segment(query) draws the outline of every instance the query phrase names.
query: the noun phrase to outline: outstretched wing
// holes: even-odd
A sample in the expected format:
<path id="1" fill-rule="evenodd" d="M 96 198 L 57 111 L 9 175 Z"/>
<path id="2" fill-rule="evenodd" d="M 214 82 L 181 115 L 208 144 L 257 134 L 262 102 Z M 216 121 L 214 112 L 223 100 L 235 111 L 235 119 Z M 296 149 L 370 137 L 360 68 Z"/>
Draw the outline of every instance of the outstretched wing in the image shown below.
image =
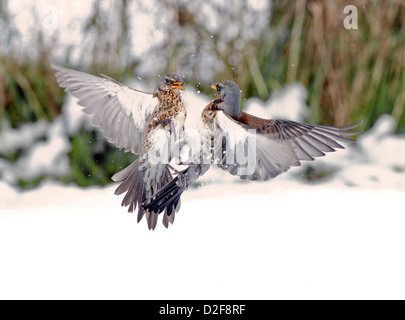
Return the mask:
<path id="1" fill-rule="evenodd" d="M 339 148 L 345 148 L 336 141 L 350 142 L 354 140 L 347 138 L 358 133 L 350 130 L 358 126 L 334 127 L 312 125 L 282 120 L 268 120 L 255 117 L 242 112 L 242 118 L 237 121 L 218 108 L 214 99 L 203 111 L 199 129 L 199 134 L 194 137 L 190 136 L 190 141 L 183 147 L 190 165 L 150 198 L 143 201 L 143 208 L 158 213 L 177 203 L 189 184 L 196 180 L 206 172 L 211 165 L 216 165 L 232 174 L 248 180 L 268 180 L 288 170 L 293 166 L 299 166 L 302 160 L 312 160 L 316 157 L 323 156 L 327 152 L 332 152 Z"/>
<path id="2" fill-rule="evenodd" d="M 100 77 L 54 65 L 52 67 L 55 71 L 56 78 L 60 86 L 75 97 L 79 99 L 79 104 L 84 107 L 84 111 L 91 116 L 91 123 L 102 131 L 108 141 L 114 144 L 119 148 L 123 148 L 126 152 L 130 151 L 135 154 L 141 153 L 143 136 L 147 121 L 157 104 L 157 99 L 150 94 L 132 89 L 106 76 Z"/>
<path id="3" fill-rule="evenodd" d="M 352 140 L 347 138 L 358 133 L 350 130 L 358 125 L 342 127 L 332 127 L 306 124 L 285 120 L 269 120 L 253 117 L 243 112 L 241 122 L 236 121 L 222 111 L 218 111 L 214 119 L 215 125 L 219 130 L 219 134 L 222 138 L 222 144 L 216 143 L 215 154 L 222 154 L 221 160 L 218 164 L 221 168 L 244 179 L 253 180 L 267 180 L 287 171 L 293 166 L 299 166 L 302 160 L 314 160 L 314 157 L 324 156 L 326 152 L 333 152 L 336 148 L 345 149 L 337 141 L 347 142 Z"/>

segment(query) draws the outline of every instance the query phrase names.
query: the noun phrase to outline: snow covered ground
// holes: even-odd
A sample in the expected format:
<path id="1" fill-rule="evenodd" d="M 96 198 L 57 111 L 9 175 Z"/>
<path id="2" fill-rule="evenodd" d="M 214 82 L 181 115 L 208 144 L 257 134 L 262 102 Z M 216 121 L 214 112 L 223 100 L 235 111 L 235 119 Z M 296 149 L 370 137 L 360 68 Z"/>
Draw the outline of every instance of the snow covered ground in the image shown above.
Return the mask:
<path id="1" fill-rule="evenodd" d="M 404 192 L 399 190 L 350 187 L 343 188 L 332 182 L 313 186 L 282 178 L 266 183 L 237 184 L 221 183 L 208 185 L 185 193 L 181 210 L 174 224 L 167 230 L 161 225 L 153 232 L 148 231 L 144 220 L 138 226 L 135 214 L 129 214 L 120 205 L 120 198 L 113 195 L 114 187 L 81 189 L 47 183 L 38 190 L 24 194 L 16 193 L 4 184 L 0 184 L 0 191 L 5 202 L 0 207 L 0 299 L 20 298 L 75 299 L 400 299 L 405 299 L 405 237 Z"/>

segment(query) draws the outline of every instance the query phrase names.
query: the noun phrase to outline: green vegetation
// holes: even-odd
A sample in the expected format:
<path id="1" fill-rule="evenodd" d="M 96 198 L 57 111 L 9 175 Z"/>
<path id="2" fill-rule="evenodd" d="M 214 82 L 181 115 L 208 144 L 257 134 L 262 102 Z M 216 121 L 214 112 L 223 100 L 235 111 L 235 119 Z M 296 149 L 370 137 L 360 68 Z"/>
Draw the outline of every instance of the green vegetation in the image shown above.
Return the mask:
<path id="1" fill-rule="evenodd" d="M 103 139 L 97 138 L 96 132 L 88 132 L 83 130 L 76 136 L 71 138 L 72 149 L 70 153 L 71 165 L 71 175 L 62 179 L 63 182 L 68 182 L 73 181 L 83 187 L 93 185 L 106 185 L 112 182 L 110 177 L 114 174 L 127 166 L 136 159 L 136 156 L 131 154 L 126 154 L 121 150 L 119 150 L 110 145 Z"/>
<path id="2" fill-rule="evenodd" d="M 358 6 L 358 30 L 353 29 L 347 30 L 343 27 L 343 9 L 347 2 L 341 1 L 302 1 L 280 1 L 275 5 L 271 23 L 276 34 L 272 43 L 264 41 L 258 47 L 257 59 L 263 80 L 269 90 L 276 89 L 286 83 L 298 81 L 308 87 L 309 95 L 308 103 L 312 110 L 310 121 L 336 125 L 341 125 L 362 120 L 365 129 L 369 128 L 382 113 L 393 114 L 398 126 L 405 127 L 405 19 L 405 7 L 398 2 L 390 1 L 381 5 L 381 1 L 356 1 L 349 3 Z M 256 81 L 246 81 L 245 87 L 249 88 L 248 95 L 258 95 Z"/>

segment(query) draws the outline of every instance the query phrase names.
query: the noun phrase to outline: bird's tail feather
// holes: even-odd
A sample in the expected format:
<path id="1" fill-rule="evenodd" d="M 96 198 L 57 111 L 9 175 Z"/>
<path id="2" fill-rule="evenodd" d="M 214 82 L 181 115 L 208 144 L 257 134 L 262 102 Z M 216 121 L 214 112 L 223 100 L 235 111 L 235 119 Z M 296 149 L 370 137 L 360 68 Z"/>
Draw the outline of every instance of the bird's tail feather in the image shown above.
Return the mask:
<path id="1" fill-rule="evenodd" d="M 146 173 L 151 168 L 141 168 L 139 160 L 137 160 L 129 166 L 116 174 L 111 178 L 115 181 L 120 181 L 124 180 L 118 187 L 115 192 L 116 195 L 120 195 L 126 192 L 122 202 L 123 207 L 129 206 L 128 211 L 133 213 L 138 207 L 138 215 L 137 219 L 139 223 L 145 215 L 150 230 L 154 230 L 157 224 L 158 218 L 158 214 L 143 207 L 142 203 L 144 200 L 149 198 L 156 192 L 172 180 L 173 178 L 168 168 L 163 167 L 162 173 L 152 180 L 152 182 L 148 188 L 144 180 Z M 169 206 L 165 207 L 163 221 L 164 226 L 168 229 L 169 223 L 173 224 L 176 211 L 177 213 L 180 207 L 180 202 L 176 202 Z"/>

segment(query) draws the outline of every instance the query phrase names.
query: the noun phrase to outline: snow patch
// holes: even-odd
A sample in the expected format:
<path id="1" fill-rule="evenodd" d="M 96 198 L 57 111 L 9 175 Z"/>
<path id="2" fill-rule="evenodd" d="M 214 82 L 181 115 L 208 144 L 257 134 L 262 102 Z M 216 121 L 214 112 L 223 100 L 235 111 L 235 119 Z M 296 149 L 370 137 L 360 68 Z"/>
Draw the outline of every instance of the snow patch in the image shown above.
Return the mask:
<path id="1" fill-rule="evenodd" d="M 405 171 L 405 135 L 394 135 L 395 121 L 391 115 L 386 114 L 380 117 L 369 131 L 359 136 L 358 143 L 364 158 L 367 162 L 371 162 L 383 165 L 397 171 Z"/>
<path id="2" fill-rule="evenodd" d="M 244 107 L 245 111 L 252 114 L 263 118 L 286 119 L 301 122 L 305 122 L 305 120 L 308 116 L 310 111 L 306 103 L 308 96 L 306 89 L 301 83 L 293 83 L 285 87 L 280 91 L 273 91 L 268 100 L 264 102 L 257 98 L 251 98 L 247 100 Z"/>
<path id="3" fill-rule="evenodd" d="M 26 123 L 22 125 L 17 129 L 11 128 L 9 124 L 5 121 L 1 124 L 0 139 L 0 155 L 4 155 L 8 153 L 8 152 L 17 151 L 21 149 L 26 149 L 34 144 L 34 142 L 40 138 L 45 136 L 47 132 L 49 125 L 47 121 L 43 120 L 38 121 L 33 123 Z"/>
<path id="4" fill-rule="evenodd" d="M 55 177 L 62 177 L 70 173 L 70 162 L 68 157 L 68 153 L 71 149 L 70 143 L 66 135 L 62 118 L 58 117 L 52 123 L 48 134 L 47 141 L 38 143 L 31 148 L 26 156 L 17 161 L 17 167 L 19 170 L 19 177 L 26 180 L 29 180 L 42 175 L 49 175 Z"/>

